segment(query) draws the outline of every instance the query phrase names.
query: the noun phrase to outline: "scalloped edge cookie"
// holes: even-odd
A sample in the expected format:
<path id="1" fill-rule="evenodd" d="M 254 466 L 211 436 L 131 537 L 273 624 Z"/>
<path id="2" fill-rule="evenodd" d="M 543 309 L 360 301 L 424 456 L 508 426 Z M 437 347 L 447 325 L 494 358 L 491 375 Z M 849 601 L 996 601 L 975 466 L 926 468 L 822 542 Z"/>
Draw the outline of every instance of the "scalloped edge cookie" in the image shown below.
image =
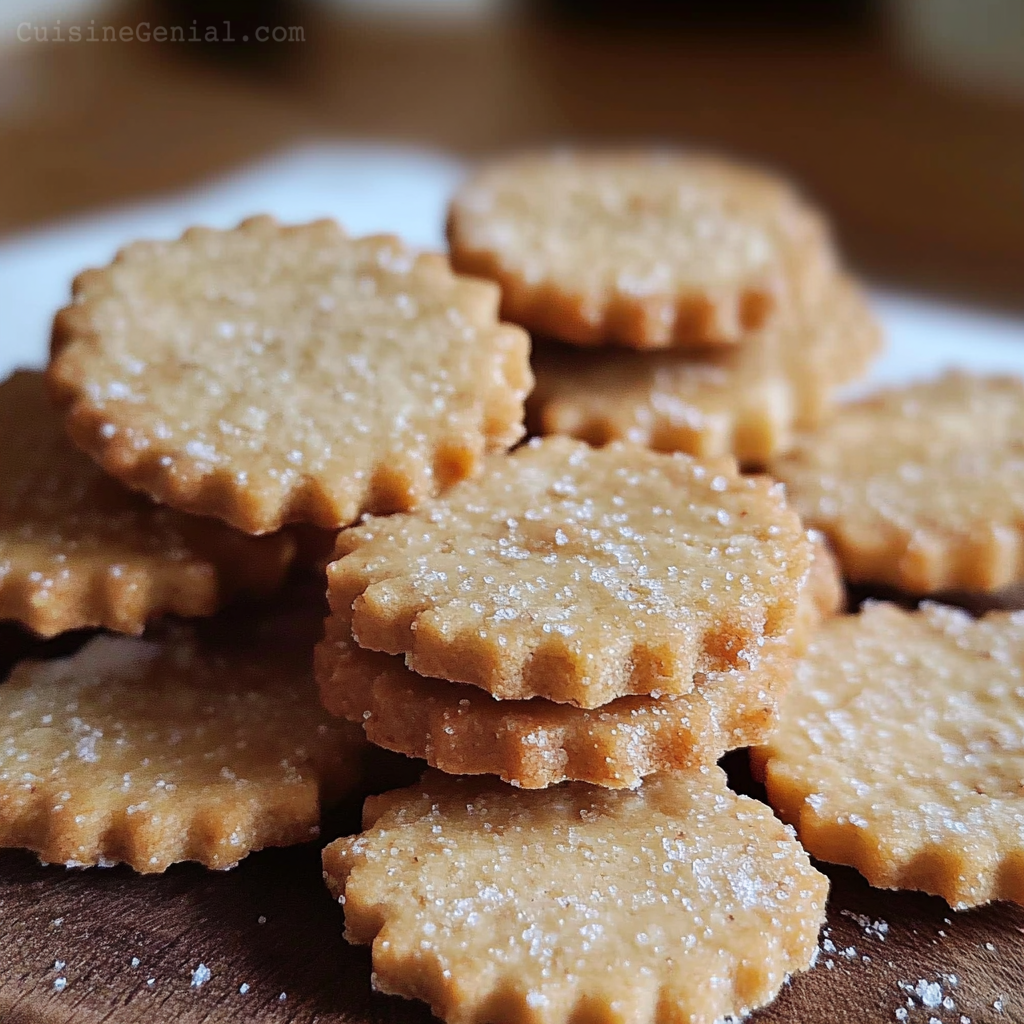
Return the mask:
<path id="1" fill-rule="evenodd" d="M 506 449 L 522 437 L 523 401 L 532 384 L 526 332 L 497 320 L 498 292 L 495 284 L 456 275 L 440 253 L 416 253 L 393 235 L 351 238 L 331 220 L 287 227 L 261 215 L 227 231 L 192 227 L 174 242 L 134 242 L 105 268 L 84 271 L 74 280 L 72 304 L 59 311 L 54 322 L 47 381 L 75 442 L 122 482 L 182 511 L 221 518 L 247 533 L 268 533 L 294 521 L 334 530 L 355 521 L 361 513 L 406 510 L 477 472 L 484 454 Z M 399 345 L 412 344 L 422 361 L 425 340 L 412 332 L 419 322 L 438 345 L 436 380 L 426 370 L 377 380 L 387 368 L 381 350 L 386 339 L 390 361 L 408 369 Z M 167 412 L 166 395 L 194 392 L 187 423 Z M 189 293 L 189 275 L 197 276 L 205 288 L 201 301 Z M 408 425 L 416 402 L 432 426 Z M 255 379 L 249 390 L 235 386 L 241 372 Z M 261 440 L 274 429 L 284 434 L 276 446 Z M 466 376 L 452 386 L 450 366 Z M 254 378 L 262 358 L 267 365 L 266 377 Z M 273 410 L 264 408 L 268 394 L 276 396 Z M 210 353 L 224 350 L 223 366 Z M 381 408 L 385 394 L 397 407 Z M 339 315 L 346 302 L 352 318 Z"/>
<path id="2" fill-rule="evenodd" d="M 64 436 L 60 415 L 46 403 L 41 373 L 20 370 L 0 385 L 0 440 L 4 445 L 0 463 L 0 565 L 0 619 L 16 620 L 44 638 L 79 628 L 101 627 L 125 633 L 140 634 L 148 621 L 166 613 L 189 617 L 210 616 L 238 594 L 260 595 L 273 591 L 284 578 L 295 551 L 295 541 L 286 532 L 256 538 L 237 532 L 218 520 L 193 517 L 155 504 L 106 476 Z"/>
<path id="3" fill-rule="evenodd" d="M 457 778 L 429 771 L 419 785 L 366 800 L 363 833 L 331 843 L 323 854 L 326 883 L 344 908 L 347 941 L 372 945 L 373 985 L 378 991 L 423 1000 L 447 1024 L 561 1024 L 585 1020 L 594 1024 L 653 1024 L 666 1021 L 710 1022 L 744 1015 L 774 999 L 789 976 L 813 964 L 829 886 L 787 828 L 761 803 L 732 793 L 720 768 L 655 776 L 636 791 L 611 791 L 575 783 L 540 791 L 515 790 L 495 780 Z"/>
<path id="4" fill-rule="evenodd" d="M 786 310 L 796 298 L 815 294 L 835 267 L 836 259 L 826 222 L 781 178 L 745 165 L 704 154 L 584 151 L 523 154 L 485 165 L 460 188 L 449 208 L 448 237 L 454 265 L 458 270 L 499 282 L 502 289 L 502 315 L 534 332 L 579 345 L 614 344 L 640 349 L 736 344 Z M 707 267 L 722 253 L 751 265 Z M 593 280 L 595 264 L 614 252 L 601 280 Z M 697 271 L 693 265 L 693 248 L 706 249 Z M 525 237 L 523 226 L 533 223 L 539 237 Z M 663 228 L 675 216 L 680 221 L 670 233 Z M 596 229 L 603 217 L 608 220 L 605 232 Z"/>

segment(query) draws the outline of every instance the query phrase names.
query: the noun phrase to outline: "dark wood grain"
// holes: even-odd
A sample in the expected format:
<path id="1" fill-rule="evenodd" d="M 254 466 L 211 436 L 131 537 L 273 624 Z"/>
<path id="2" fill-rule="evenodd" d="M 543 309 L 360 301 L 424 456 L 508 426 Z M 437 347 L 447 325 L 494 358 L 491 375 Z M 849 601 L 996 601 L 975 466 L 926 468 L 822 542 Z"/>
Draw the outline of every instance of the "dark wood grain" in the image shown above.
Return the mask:
<path id="1" fill-rule="evenodd" d="M 348 946 L 341 938 L 342 913 L 321 884 L 318 845 L 255 854 L 233 872 L 219 874 L 181 865 L 158 877 L 139 877 L 124 869 L 73 872 L 39 865 L 28 855 L 9 851 L 0 855 L 0 1022 L 11 1024 L 427 1024 L 431 1016 L 423 1005 L 371 993 L 369 951 Z M 793 980 L 774 1004 L 754 1017 L 758 1024 L 803 1024 L 893 1022 L 897 1008 L 906 1007 L 908 1024 L 934 1020 L 955 1024 L 965 1015 L 977 1024 L 1024 1022 L 1024 909 L 1002 904 L 954 915 L 942 900 L 918 894 L 873 890 L 849 869 L 824 867 L 834 882 L 825 933 L 837 951 L 821 953 L 816 969 Z M 956 1008 L 928 1008 L 910 991 L 922 981 L 939 983 Z M 331 834 L 355 827 L 357 809 L 349 805 L 330 824 Z M 211 970 L 210 980 L 195 990 L 191 975 L 201 962 Z M 863 921 L 884 921 L 889 928 L 883 939 L 864 929 Z M 747 788 L 735 757 L 730 765 L 742 788 Z M 53 989 L 58 976 L 68 979 L 62 992 Z"/>

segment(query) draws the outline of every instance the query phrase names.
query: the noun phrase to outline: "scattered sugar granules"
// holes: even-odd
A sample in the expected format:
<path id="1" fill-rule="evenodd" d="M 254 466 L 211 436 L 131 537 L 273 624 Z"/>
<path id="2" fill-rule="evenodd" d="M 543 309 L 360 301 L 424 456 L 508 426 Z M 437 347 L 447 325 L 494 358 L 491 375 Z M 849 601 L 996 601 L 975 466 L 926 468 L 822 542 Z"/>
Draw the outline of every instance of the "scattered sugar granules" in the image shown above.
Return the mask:
<path id="1" fill-rule="evenodd" d="M 941 985 L 936 982 L 929 982 L 925 979 L 920 979 L 917 983 L 914 991 L 924 1007 L 934 1008 L 942 1005 L 943 994 Z"/>
<path id="2" fill-rule="evenodd" d="M 211 978 L 211 971 L 204 963 L 200 963 L 192 973 L 191 988 L 199 989 Z"/>
<path id="3" fill-rule="evenodd" d="M 841 909 L 840 914 L 855 922 L 862 930 L 866 936 L 884 942 L 889 930 L 888 922 L 881 920 L 872 920 L 869 916 L 851 911 L 847 909 Z"/>

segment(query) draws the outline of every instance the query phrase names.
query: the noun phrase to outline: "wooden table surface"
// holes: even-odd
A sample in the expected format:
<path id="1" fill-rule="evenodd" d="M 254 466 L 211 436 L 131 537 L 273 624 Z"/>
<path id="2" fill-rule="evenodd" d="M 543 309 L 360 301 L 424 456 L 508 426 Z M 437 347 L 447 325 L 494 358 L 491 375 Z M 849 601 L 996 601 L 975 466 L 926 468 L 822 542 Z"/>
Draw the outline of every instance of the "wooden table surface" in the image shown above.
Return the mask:
<path id="1" fill-rule="evenodd" d="M 214 873 L 183 864 L 158 877 L 139 877 L 124 869 L 73 872 L 39 866 L 30 855 L 14 852 L 0 853 L 0 903 L 6 940 L 0 947 L 0 1021 L 7 1024 L 427 1024 L 432 1019 L 425 1005 L 371 993 L 369 950 L 348 946 L 341 938 L 342 914 L 321 881 L 318 843 L 305 847 L 256 853 L 231 873 Z M 905 1008 L 907 1024 L 958 1024 L 964 1015 L 976 1024 L 1024 1022 L 1024 909 L 1003 903 L 954 915 L 940 898 L 870 889 L 851 869 L 821 866 L 833 880 L 827 921 L 817 968 L 795 978 L 775 1003 L 751 1018 L 759 1024 L 883 1024 L 897 1021 L 895 1010 Z M 333 819 L 330 834 L 357 827 L 357 810 L 351 806 Z M 931 1007 L 922 1000 L 934 982 L 951 1003 Z M 740 756 L 730 758 L 741 788 L 750 788 Z M 210 970 L 210 980 L 193 989 L 192 974 L 201 963 Z M 53 987 L 58 977 L 67 979 L 62 992 Z"/>

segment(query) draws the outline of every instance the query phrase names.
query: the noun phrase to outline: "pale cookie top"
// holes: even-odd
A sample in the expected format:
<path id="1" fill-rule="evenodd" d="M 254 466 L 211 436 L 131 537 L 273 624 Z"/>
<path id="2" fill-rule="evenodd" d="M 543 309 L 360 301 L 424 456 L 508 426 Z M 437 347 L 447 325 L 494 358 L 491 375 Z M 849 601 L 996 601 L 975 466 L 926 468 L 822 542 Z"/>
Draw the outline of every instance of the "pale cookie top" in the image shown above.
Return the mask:
<path id="1" fill-rule="evenodd" d="M 782 706 L 780 727 L 754 756 L 772 803 L 784 819 L 796 825 L 802 842 L 815 857 L 855 866 L 873 885 L 920 889 L 942 896 L 957 909 L 1000 898 L 1024 903 L 1024 703 L 1024 614 L 997 612 L 975 621 L 967 613 L 932 604 L 913 614 L 892 605 L 868 603 L 860 615 L 831 620 L 814 641 Z"/>
<path id="2" fill-rule="evenodd" d="M 622 438 L 663 451 L 681 450 L 704 458 L 732 454 L 745 465 L 762 465 L 791 445 L 794 428 L 815 426 L 830 407 L 835 389 L 861 376 L 881 347 L 881 332 L 859 288 L 849 279 L 837 278 L 816 301 L 769 325 L 740 346 L 679 352 L 633 353 L 605 348 L 590 350 L 543 341 L 537 342 L 531 359 L 538 384 L 526 403 L 533 432 L 568 434 L 598 445 Z"/>
<path id="3" fill-rule="evenodd" d="M 785 505 L 780 488 L 764 477 L 740 477 L 732 460 L 702 463 L 683 455 L 664 455 L 623 443 L 596 450 L 565 437 L 533 441 L 508 456 L 490 460 L 482 478 L 464 483 L 412 514 L 372 519 L 340 535 L 328 578 L 332 613 L 349 623 L 360 646 L 406 657 L 407 666 L 421 675 L 475 684 L 502 698 L 543 697 L 593 708 L 623 694 L 683 693 L 692 687 L 694 672 L 732 667 L 765 638 L 785 635 L 796 623 L 800 591 L 811 560 L 811 546 L 795 513 Z"/>
<path id="4" fill-rule="evenodd" d="M 483 452 L 503 450 L 522 436 L 522 401 L 531 384 L 526 333 L 497 320 L 498 292 L 493 284 L 455 276 L 442 255 L 414 253 L 393 236 L 350 239 L 330 220 L 286 228 L 262 216 L 229 231 L 191 229 L 178 242 L 136 242 L 103 270 L 85 272 L 75 281 L 74 300 L 55 320 L 50 384 L 68 413 L 68 427 L 75 441 L 119 479 L 175 507 L 222 518 L 248 532 L 262 533 L 294 520 L 332 529 L 352 522 L 361 512 L 406 509 L 476 471 Z"/>
<path id="5" fill-rule="evenodd" d="M 1007 377 L 976 377 L 958 373 L 878 394 L 845 407 L 821 429 L 800 439 L 792 453 L 773 463 L 772 472 L 785 482 L 791 499 L 808 523 L 827 533 L 848 579 L 890 585 L 922 595 L 946 590 L 993 591 L 1024 579 L 1024 381 Z"/>
<path id="6" fill-rule="evenodd" d="M 195 518 L 154 504 L 111 479 L 67 440 L 60 415 L 46 401 L 41 373 L 19 371 L 0 385 L 0 565 L 0 618 L 15 619 L 43 636 L 92 625 L 129 633 L 140 633 L 148 619 L 167 612 L 183 616 L 210 615 L 238 591 L 268 592 L 280 584 L 294 552 L 294 542 L 285 535 L 251 539 L 216 520 Z"/>
<path id="7" fill-rule="evenodd" d="M 591 711 L 542 699 L 499 701 L 480 689 L 420 676 L 407 669 L 401 657 L 365 650 L 354 645 L 337 619 L 328 619 L 326 636 L 317 649 L 317 680 L 326 709 L 361 724 L 370 742 L 417 758 L 450 774 L 494 774 L 515 786 L 536 790 L 570 779 L 613 788 L 633 788 L 653 772 L 713 764 L 727 750 L 764 741 L 774 725 L 778 702 L 791 677 L 793 659 L 787 639 L 765 642 L 753 663 L 722 671 L 698 674 L 692 692 L 678 696 L 623 696 Z"/>
<path id="8" fill-rule="evenodd" d="M 429 772 L 417 786 L 367 800 L 362 835 L 338 840 L 323 853 L 328 886 L 343 900 L 348 941 L 373 944 L 374 979 L 378 990 L 424 999 L 447 1024 L 483 1024 L 498 1015 L 510 1024 L 564 1024 L 586 1006 L 588 1019 L 647 1024 L 665 1020 L 707 1022 L 743 1015 L 774 997 L 788 974 L 806 968 L 813 959 L 828 888 L 827 879 L 812 868 L 805 853 L 764 805 L 731 792 L 719 768 L 656 777 L 634 792 L 617 792 L 576 784 L 527 793 L 494 781 L 464 780 Z"/>
<path id="9" fill-rule="evenodd" d="M 483 168 L 461 188 L 450 208 L 449 237 L 454 265 L 460 270 L 496 280 L 502 285 L 502 314 L 534 331 L 575 344 L 616 343 L 637 348 L 659 348 L 736 342 L 762 326 L 797 297 L 813 294 L 834 268 L 835 258 L 825 224 L 784 181 L 761 171 L 707 156 L 666 153 L 538 153 L 506 159 Z"/>
<path id="10" fill-rule="evenodd" d="M 212 868 L 230 868 L 254 849 L 308 841 L 319 833 L 320 799 L 336 799 L 359 782 L 359 756 L 366 743 L 354 726 L 333 720 L 319 709 L 307 654 L 283 650 L 280 642 L 224 648 L 199 644 L 183 631 L 160 641 L 100 636 L 69 658 L 46 662 L 23 662 L 0 688 L 0 846 L 31 848 L 45 861 L 77 866 L 123 862 L 141 872 L 160 872 L 176 861 L 196 860 Z"/>

